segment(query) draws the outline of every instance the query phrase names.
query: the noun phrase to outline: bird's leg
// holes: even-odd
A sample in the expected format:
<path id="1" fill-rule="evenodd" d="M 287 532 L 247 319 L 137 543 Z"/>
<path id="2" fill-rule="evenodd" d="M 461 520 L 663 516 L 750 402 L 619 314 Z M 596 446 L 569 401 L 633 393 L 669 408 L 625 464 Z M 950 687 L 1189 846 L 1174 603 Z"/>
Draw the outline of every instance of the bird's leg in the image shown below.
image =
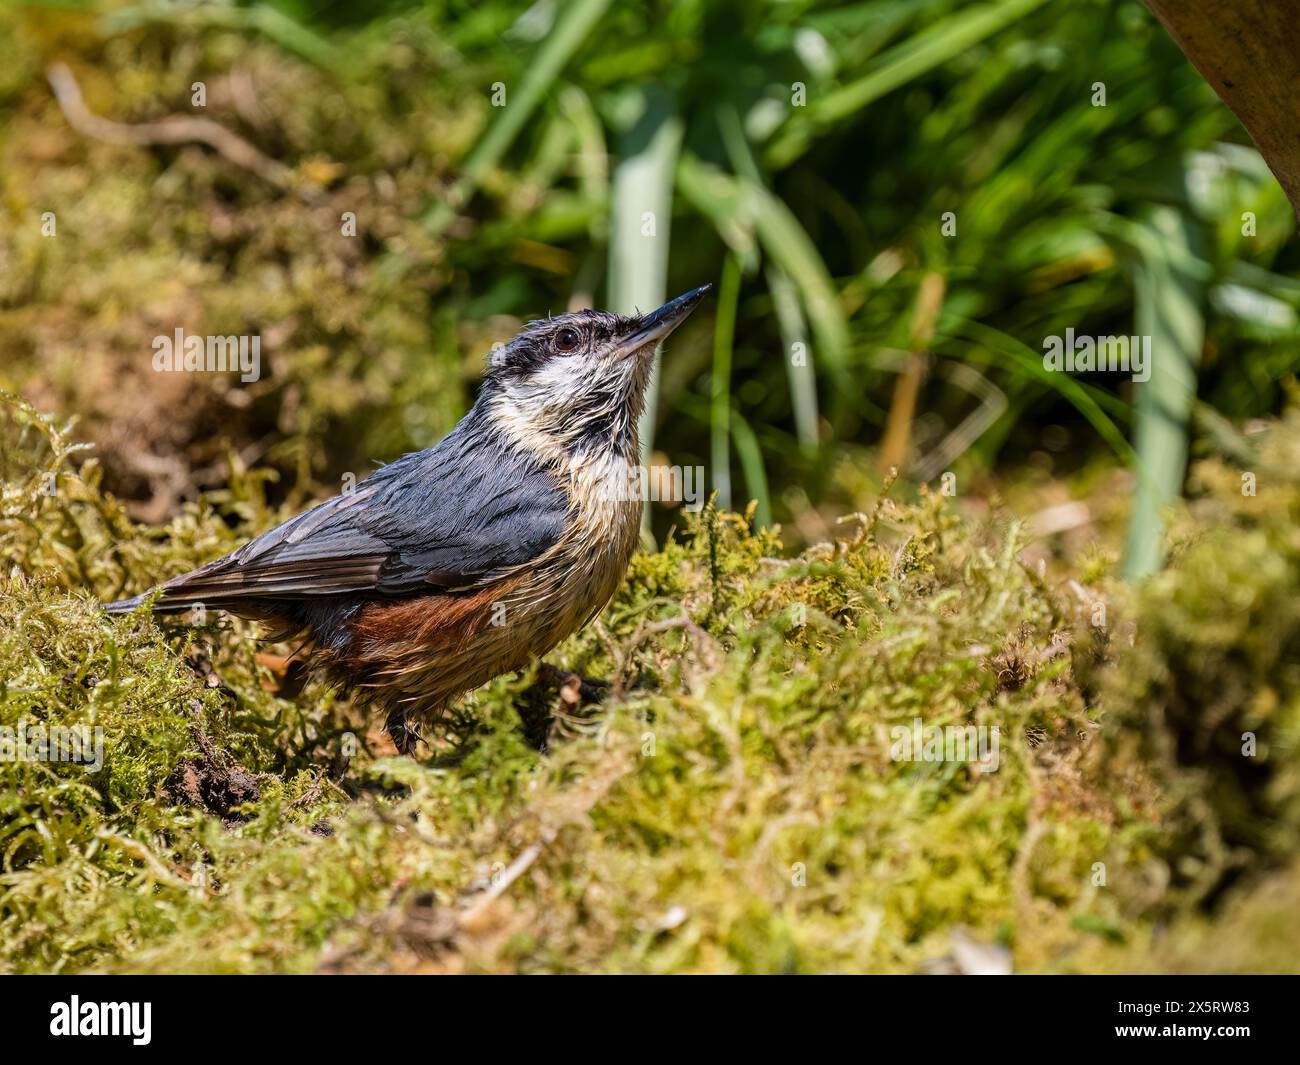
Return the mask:
<path id="1" fill-rule="evenodd" d="M 603 701 L 611 685 L 605 681 L 586 677 L 576 673 L 562 670 L 546 662 L 539 662 L 537 672 L 537 682 L 547 687 L 558 689 L 568 702 L 597 703 Z"/>
<path id="2" fill-rule="evenodd" d="M 390 712 L 385 723 L 385 729 L 400 754 L 405 755 L 413 755 L 416 747 L 422 738 L 418 732 L 409 724 L 405 708 L 399 707 Z"/>
<path id="3" fill-rule="evenodd" d="M 516 707 L 523 725 L 525 738 L 535 749 L 546 752 L 556 740 L 568 738 L 581 729 L 579 724 L 592 716 L 579 708 L 601 702 L 610 686 L 607 682 L 590 679 L 543 662 L 538 662 L 534 683 L 524 692 Z M 561 701 L 556 705 L 550 693 L 558 691 Z"/>

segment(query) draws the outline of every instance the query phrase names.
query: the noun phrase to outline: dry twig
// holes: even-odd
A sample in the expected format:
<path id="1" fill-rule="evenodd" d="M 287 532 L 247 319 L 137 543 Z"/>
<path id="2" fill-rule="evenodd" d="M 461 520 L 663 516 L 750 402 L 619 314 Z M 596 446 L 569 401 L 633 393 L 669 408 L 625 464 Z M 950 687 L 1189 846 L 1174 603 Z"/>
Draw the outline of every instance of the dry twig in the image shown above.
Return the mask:
<path id="1" fill-rule="evenodd" d="M 73 129 L 85 136 L 108 143 L 139 146 L 162 144 L 202 143 L 212 148 L 228 161 L 251 172 L 280 189 L 297 193 L 305 199 L 311 198 L 309 191 L 296 186 L 291 169 L 267 156 L 248 142 L 210 119 L 190 116 L 171 116 L 160 121 L 134 124 L 117 122 L 93 114 L 85 105 L 78 82 L 70 69 L 64 63 L 53 63 L 47 68 L 46 75 L 62 111 Z"/>

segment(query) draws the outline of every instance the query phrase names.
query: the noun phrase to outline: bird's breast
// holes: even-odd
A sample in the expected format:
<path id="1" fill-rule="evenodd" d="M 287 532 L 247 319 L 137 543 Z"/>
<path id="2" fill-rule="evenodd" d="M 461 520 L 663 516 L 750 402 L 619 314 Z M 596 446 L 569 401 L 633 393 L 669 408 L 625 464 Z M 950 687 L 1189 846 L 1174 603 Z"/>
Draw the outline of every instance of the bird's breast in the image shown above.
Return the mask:
<path id="1" fill-rule="evenodd" d="M 642 502 L 638 478 L 625 461 L 594 460 L 573 465 L 564 480 L 571 502 L 567 526 L 560 540 L 539 558 L 482 587 L 458 593 L 439 593 L 399 601 L 366 603 L 355 620 L 350 654 L 358 666 L 364 664 L 371 683 L 389 684 L 436 700 L 462 693 L 502 673 L 523 667 L 533 657 L 542 655 L 594 618 L 612 597 L 624 575 L 639 536 Z"/>

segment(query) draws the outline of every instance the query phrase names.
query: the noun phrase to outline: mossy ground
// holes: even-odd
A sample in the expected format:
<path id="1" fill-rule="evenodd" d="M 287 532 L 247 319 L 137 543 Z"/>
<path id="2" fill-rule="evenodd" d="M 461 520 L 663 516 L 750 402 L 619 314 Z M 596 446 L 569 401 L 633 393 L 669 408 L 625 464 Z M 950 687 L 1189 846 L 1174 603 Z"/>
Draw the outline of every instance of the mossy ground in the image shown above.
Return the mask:
<path id="1" fill-rule="evenodd" d="M 705 509 L 655 552 L 641 553 L 601 621 L 561 646 L 551 661 L 612 683 L 604 706 L 579 706 L 521 676 L 504 676 L 476 694 L 418 761 L 385 755 L 383 741 L 347 702 L 312 684 L 292 692 L 249 626 L 221 618 L 163 628 L 144 614 L 109 620 L 96 604 L 212 558 L 274 522 L 257 476 L 233 470 L 228 491 L 187 508 L 166 527 L 134 526 L 51 421 L 6 400 L 0 456 L 0 722 L 102 726 L 104 767 L 14 760 L 0 761 L 0 968 L 13 971 L 917 971 L 947 956 L 955 935 L 1005 947 L 1021 972 L 1113 968 L 1294 968 L 1295 910 L 1300 813 L 1296 771 L 1300 560 L 1300 425 L 1294 420 L 1264 435 L 1256 467 L 1259 495 L 1243 498 L 1237 471 L 1209 462 L 1197 474 L 1205 496 L 1184 515 L 1169 571 L 1125 601 L 1116 582 L 1061 579 L 1020 561 L 1025 534 L 1012 519 L 971 523 L 939 496 L 879 504 L 842 524 L 839 538 L 793 556 L 744 516 Z M 891 727 L 974 724 L 1000 730 L 998 766 L 891 759 Z M 1259 737 L 1254 757 L 1237 755 L 1245 730 Z"/>
<path id="2" fill-rule="evenodd" d="M 960 498 L 879 494 L 874 455 L 847 438 L 826 443 L 824 482 L 804 485 L 798 464 L 769 471 L 791 520 L 785 548 L 741 515 L 707 512 L 635 563 L 601 622 L 556 650 L 552 661 L 613 683 L 603 707 L 577 707 L 525 677 L 504 677 L 477 694 L 419 761 L 397 758 L 349 702 L 284 672 L 251 626 L 218 617 L 163 628 L 144 615 L 110 621 L 96 606 L 216 557 L 386 458 L 433 443 L 462 413 L 484 351 L 530 315 L 591 287 L 606 259 L 607 176 L 562 167 L 563 153 L 599 151 L 579 92 L 486 185 L 447 241 L 428 236 L 422 205 L 440 200 L 492 111 L 482 87 L 500 76 L 489 55 L 405 12 L 353 37 L 326 61 L 305 62 L 261 36 L 165 18 L 105 35 L 97 11 L 15 9 L 0 14 L 0 383 L 47 411 L 79 415 L 75 437 L 18 403 L 0 405 L 0 726 L 85 725 L 104 729 L 104 767 L 0 759 L 0 971 L 933 971 L 961 940 L 1005 948 L 1019 971 L 1300 969 L 1300 778 L 1300 426 L 1294 418 L 1197 467 L 1164 575 L 1133 591 L 1109 576 L 1128 489 L 1114 466 L 1031 465 L 1005 480 L 959 464 Z M 291 195 L 196 145 L 125 147 L 77 134 L 61 113 L 44 75 L 53 60 L 69 63 L 93 112 L 126 123 L 192 114 L 191 85 L 209 84 L 208 116 L 293 168 Z M 154 374 L 149 339 L 183 323 L 190 334 L 262 334 L 271 371 L 246 388 L 218 375 Z M 999 728 L 999 767 L 891 759 L 891 728 L 915 722 Z M 898 121 L 889 155 L 982 182 L 981 169 L 935 166 L 963 143 L 1009 144 L 961 103 L 954 127 Z M 1286 352 L 1251 333 L 1226 343 L 1202 397 L 1269 396 Z M 960 244 L 967 264 L 1000 264 L 979 288 L 1039 291 L 1037 258 L 1005 236 L 1043 231 L 1008 214 L 983 239 Z M 663 393 L 687 396 L 714 352 L 710 324 L 697 318 L 674 337 Z M 1012 518 L 1083 497 L 1091 520 L 1036 544 Z M 882 286 L 865 306 L 863 352 L 888 342 L 911 292 Z M 1290 212 L 1273 187 L 1246 204 L 1261 214 L 1252 267 L 1268 266 Z M 746 414 L 761 431 L 786 370 L 767 356 L 748 368 Z M 713 238 L 678 241 L 673 262 L 693 283 L 715 274 L 722 246 Z M 871 192 L 872 230 L 893 234 L 900 203 Z M 1050 260 L 1065 264 L 1085 221 L 1066 214 Z M 1116 282 L 1099 269 L 1093 295 L 1056 303 L 1113 305 Z M 1143 81 L 1157 118 L 1189 94 Z M 599 65 L 627 67 L 617 52 L 587 66 L 587 90 L 600 92 Z M 1037 183 L 1029 168 L 1000 177 L 1004 189 Z M 347 211 L 361 214 L 359 240 L 339 232 Z M 1139 36 L 1131 47 L 1147 75 L 1152 43 Z M 976 71 L 1026 68 L 1011 52 Z M 1013 391 L 1013 409 L 1030 411 L 1033 393 Z M 1214 132 L 1220 117 L 1180 123 Z"/>

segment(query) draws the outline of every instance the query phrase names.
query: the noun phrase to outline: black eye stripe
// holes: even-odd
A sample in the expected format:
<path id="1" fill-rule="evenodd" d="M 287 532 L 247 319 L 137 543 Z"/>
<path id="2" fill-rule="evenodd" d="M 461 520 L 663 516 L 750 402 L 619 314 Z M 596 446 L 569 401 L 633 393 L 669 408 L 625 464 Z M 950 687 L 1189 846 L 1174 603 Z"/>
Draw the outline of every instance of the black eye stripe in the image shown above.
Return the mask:
<path id="1" fill-rule="evenodd" d="M 530 321 L 524 330 L 500 350 L 495 350 L 489 358 L 490 372 L 499 374 L 504 378 L 522 377 L 535 371 L 552 359 L 564 359 L 577 355 L 600 350 L 602 346 L 629 331 L 633 319 L 592 311 L 576 311 L 561 316 Z"/>

